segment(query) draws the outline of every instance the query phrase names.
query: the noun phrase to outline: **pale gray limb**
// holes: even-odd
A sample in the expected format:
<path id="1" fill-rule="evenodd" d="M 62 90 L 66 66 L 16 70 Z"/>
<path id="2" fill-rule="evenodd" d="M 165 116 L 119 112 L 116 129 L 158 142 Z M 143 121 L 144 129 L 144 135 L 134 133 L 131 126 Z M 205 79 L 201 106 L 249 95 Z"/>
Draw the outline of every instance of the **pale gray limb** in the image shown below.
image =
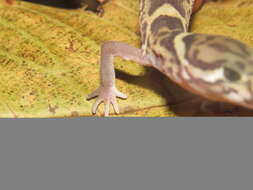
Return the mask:
<path id="1" fill-rule="evenodd" d="M 92 113 L 95 114 L 98 107 L 100 103 L 104 102 L 105 106 L 105 113 L 104 111 L 105 116 L 109 116 L 109 105 L 112 104 L 115 112 L 119 113 L 118 105 L 116 101 L 116 97 L 125 99 L 128 97 L 116 89 L 115 82 L 115 72 L 113 64 L 113 60 L 114 56 L 118 56 L 124 59 L 134 61 L 144 66 L 152 66 L 152 59 L 150 55 L 144 55 L 141 49 L 130 46 L 125 43 L 112 41 L 108 41 L 103 44 L 101 48 L 101 54 L 100 63 L 101 61 L 100 70 L 100 87 L 97 89 L 87 97 L 87 100 L 98 97 L 95 103 L 93 104 Z"/>

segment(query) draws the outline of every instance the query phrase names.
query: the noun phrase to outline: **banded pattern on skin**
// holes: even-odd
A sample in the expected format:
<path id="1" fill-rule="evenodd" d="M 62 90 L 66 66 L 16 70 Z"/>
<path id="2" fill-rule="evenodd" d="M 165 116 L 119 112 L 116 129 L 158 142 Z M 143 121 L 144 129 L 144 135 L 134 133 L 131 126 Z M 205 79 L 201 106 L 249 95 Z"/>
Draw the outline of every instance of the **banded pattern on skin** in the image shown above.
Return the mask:
<path id="1" fill-rule="evenodd" d="M 253 51 L 240 42 L 223 36 L 202 34 L 195 34 L 187 32 L 189 22 L 193 7 L 194 0 L 141 0 L 140 12 L 141 10 L 140 20 L 143 48 L 144 51 L 154 56 L 156 60 L 152 65 L 183 87 L 196 94 L 198 94 L 212 100 L 230 102 L 242 105 L 249 108 L 253 108 Z"/>
<path id="2" fill-rule="evenodd" d="M 150 66 L 157 69 L 184 88 L 194 93 L 212 100 L 223 102 L 229 102 L 253 109 L 253 49 L 248 48 L 247 46 L 240 42 L 224 36 L 203 34 L 198 34 L 187 32 L 190 18 L 195 0 L 140 0 L 140 25 L 142 44 L 142 50 L 120 42 L 105 42 L 101 49 L 101 58 L 100 87 L 89 96 L 88 99 L 98 96 L 97 100 L 93 105 L 93 113 L 95 113 L 99 104 L 105 101 L 105 115 L 109 115 L 109 105 L 112 104 L 117 114 L 119 111 L 116 101 L 116 97 L 125 98 L 127 96 L 117 90 L 115 84 L 115 75 L 113 65 L 113 56 L 119 56 L 128 60 L 132 60 L 144 66 Z"/>
<path id="3" fill-rule="evenodd" d="M 177 50 L 181 65 L 179 74 L 180 78 L 184 79 L 184 85 L 191 89 L 191 91 L 212 100 L 230 102 L 235 103 L 235 102 L 251 109 L 253 105 L 253 50 L 240 42 L 227 37 L 215 35 L 184 33 L 177 36 L 174 41 L 175 46 Z"/>
<path id="4" fill-rule="evenodd" d="M 158 69 L 165 74 L 170 75 L 173 73 L 177 73 L 178 67 L 171 67 L 180 62 L 177 57 L 177 53 L 174 48 L 172 44 L 174 37 L 180 33 L 186 32 L 188 28 L 193 4 L 195 0 L 140 0 L 140 20 L 142 43 L 142 48 L 145 53 L 153 54 L 164 64 L 158 66 L 154 65 Z"/>

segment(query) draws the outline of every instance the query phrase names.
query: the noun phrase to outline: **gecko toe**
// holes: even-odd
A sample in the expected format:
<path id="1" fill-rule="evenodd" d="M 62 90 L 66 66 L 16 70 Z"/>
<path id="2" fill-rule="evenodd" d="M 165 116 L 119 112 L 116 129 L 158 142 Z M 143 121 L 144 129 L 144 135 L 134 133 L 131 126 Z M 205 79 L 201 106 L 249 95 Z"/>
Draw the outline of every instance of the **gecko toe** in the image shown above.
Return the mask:
<path id="1" fill-rule="evenodd" d="M 119 91 L 114 87 L 110 88 L 100 87 L 99 88 L 89 95 L 87 96 L 86 100 L 88 100 L 97 97 L 97 99 L 93 105 L 92 108 L 92 113 L 95 114 L 100 104 L 103 102 L 105 106 L 104 109 L 104 116 L 109 116 L 110 110 L 110 105 L 111 103 L 116 114 L 119 114 L 119 109 L 116 98 L 117 97 L 124 99 L 128 98 L 126 97 L 128 96 L 124 94 Z"/>
<path id="2" fill-rule="evenodd" d="M 93 103 L 92 109 L 92 113 L 95 114 L 99 105 L 100 104 L 104 101 L 103 100 L 102 98 L 98 98 L 94 104 Z"/>
<path id="3" fill-rule="evenodd" d="M 107 117 L 109 116 L 110 102 L 108 101 L 105 102 L 105 107 L 104 116 Z"/>
<path id="4" fill-rule="evenodd" d="M 116 91 L 115 95 L 117 95 L 115 96 L 123 99 L 127 99 L 127 95 L 125 95 L 125 94 L 118 91 Z"/>
<path id="5" fill-rule="evenodd" d="M 99 94 L 99 90 L 98 89 L 96 90 L 90 94 L 86 97 L 86 100 L 89 100 L 94 98 L 98 96 Z"/>
<path id="6" fill-rule="evenodd" d="M 114 110 L 116 114 L 119 114 L 119 109 L 118 104 L 116 100 L 113 100 L 112 103 Z"/>

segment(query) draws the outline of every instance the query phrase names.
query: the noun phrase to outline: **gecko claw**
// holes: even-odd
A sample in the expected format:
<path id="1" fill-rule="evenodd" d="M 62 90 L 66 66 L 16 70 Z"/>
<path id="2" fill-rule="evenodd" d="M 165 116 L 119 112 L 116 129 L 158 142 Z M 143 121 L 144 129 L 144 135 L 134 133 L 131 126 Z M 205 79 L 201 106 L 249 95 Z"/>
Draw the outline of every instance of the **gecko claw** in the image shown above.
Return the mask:
<path id="1" fill-rule="evenodd" d="M 104 112 L 104 116 L 109 116 L 110 109 L 110 105 L 111 103 L 113 107 L 116 114 L 119 114 L 119 108 L 117 103 L 116 98 L 117 97 L 124 99 L 128 98 L 127 97 L 126 95 L 120 92 L 114 87 L 107 88 L 105 87 L 99 87 L 99 88 L 89 95 L 87 96 L 86 100 L 89 100 L 93 98 L 98 97 L 92 107 L 92 113 L 95 114 L 99 106 L 103 101 L 105 105 Z"/>

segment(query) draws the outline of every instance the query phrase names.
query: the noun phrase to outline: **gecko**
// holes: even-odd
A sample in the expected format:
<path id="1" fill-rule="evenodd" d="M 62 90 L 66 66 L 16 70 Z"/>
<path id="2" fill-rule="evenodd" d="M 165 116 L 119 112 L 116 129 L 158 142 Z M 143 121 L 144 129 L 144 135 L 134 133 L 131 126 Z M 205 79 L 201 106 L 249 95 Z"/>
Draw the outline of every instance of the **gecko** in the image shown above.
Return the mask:
<path id="1" fill-rule="evenodd" d="M 115 85 L 115 72 L 113 62 L 114 57 L 118 56 L 124 59 L 133 61 L 144 66 L 155 68 L 177 84 L 190 92 L 213 101 L 220 102 L 225 102 L 253 109 L 253 50 L 241 42 L 226 36 L 209 34 L 193 33 L 188 31 L 191 17 L 194 9 L 198 9 L 203 2 L 202 0 L 140 0 L 139 16 L 139 20 L 142 48 L 137 48 L 122 42 L 112 41 L 107 41 L 103 43 L 101 47 L 100 66 L 100 86 L 93 92 L 87 96 L 87 100 L 98 97 L 92 107 L 92 113 L 95 114 L 101 102 L 105 104 L 104 112 L 104 116 L 109 116 L 109 108 L 111 103 L 117 115 L 119 112 L 119 107 L 116 98 L 126 99 L 127 95 L 119 91 Z"/>

